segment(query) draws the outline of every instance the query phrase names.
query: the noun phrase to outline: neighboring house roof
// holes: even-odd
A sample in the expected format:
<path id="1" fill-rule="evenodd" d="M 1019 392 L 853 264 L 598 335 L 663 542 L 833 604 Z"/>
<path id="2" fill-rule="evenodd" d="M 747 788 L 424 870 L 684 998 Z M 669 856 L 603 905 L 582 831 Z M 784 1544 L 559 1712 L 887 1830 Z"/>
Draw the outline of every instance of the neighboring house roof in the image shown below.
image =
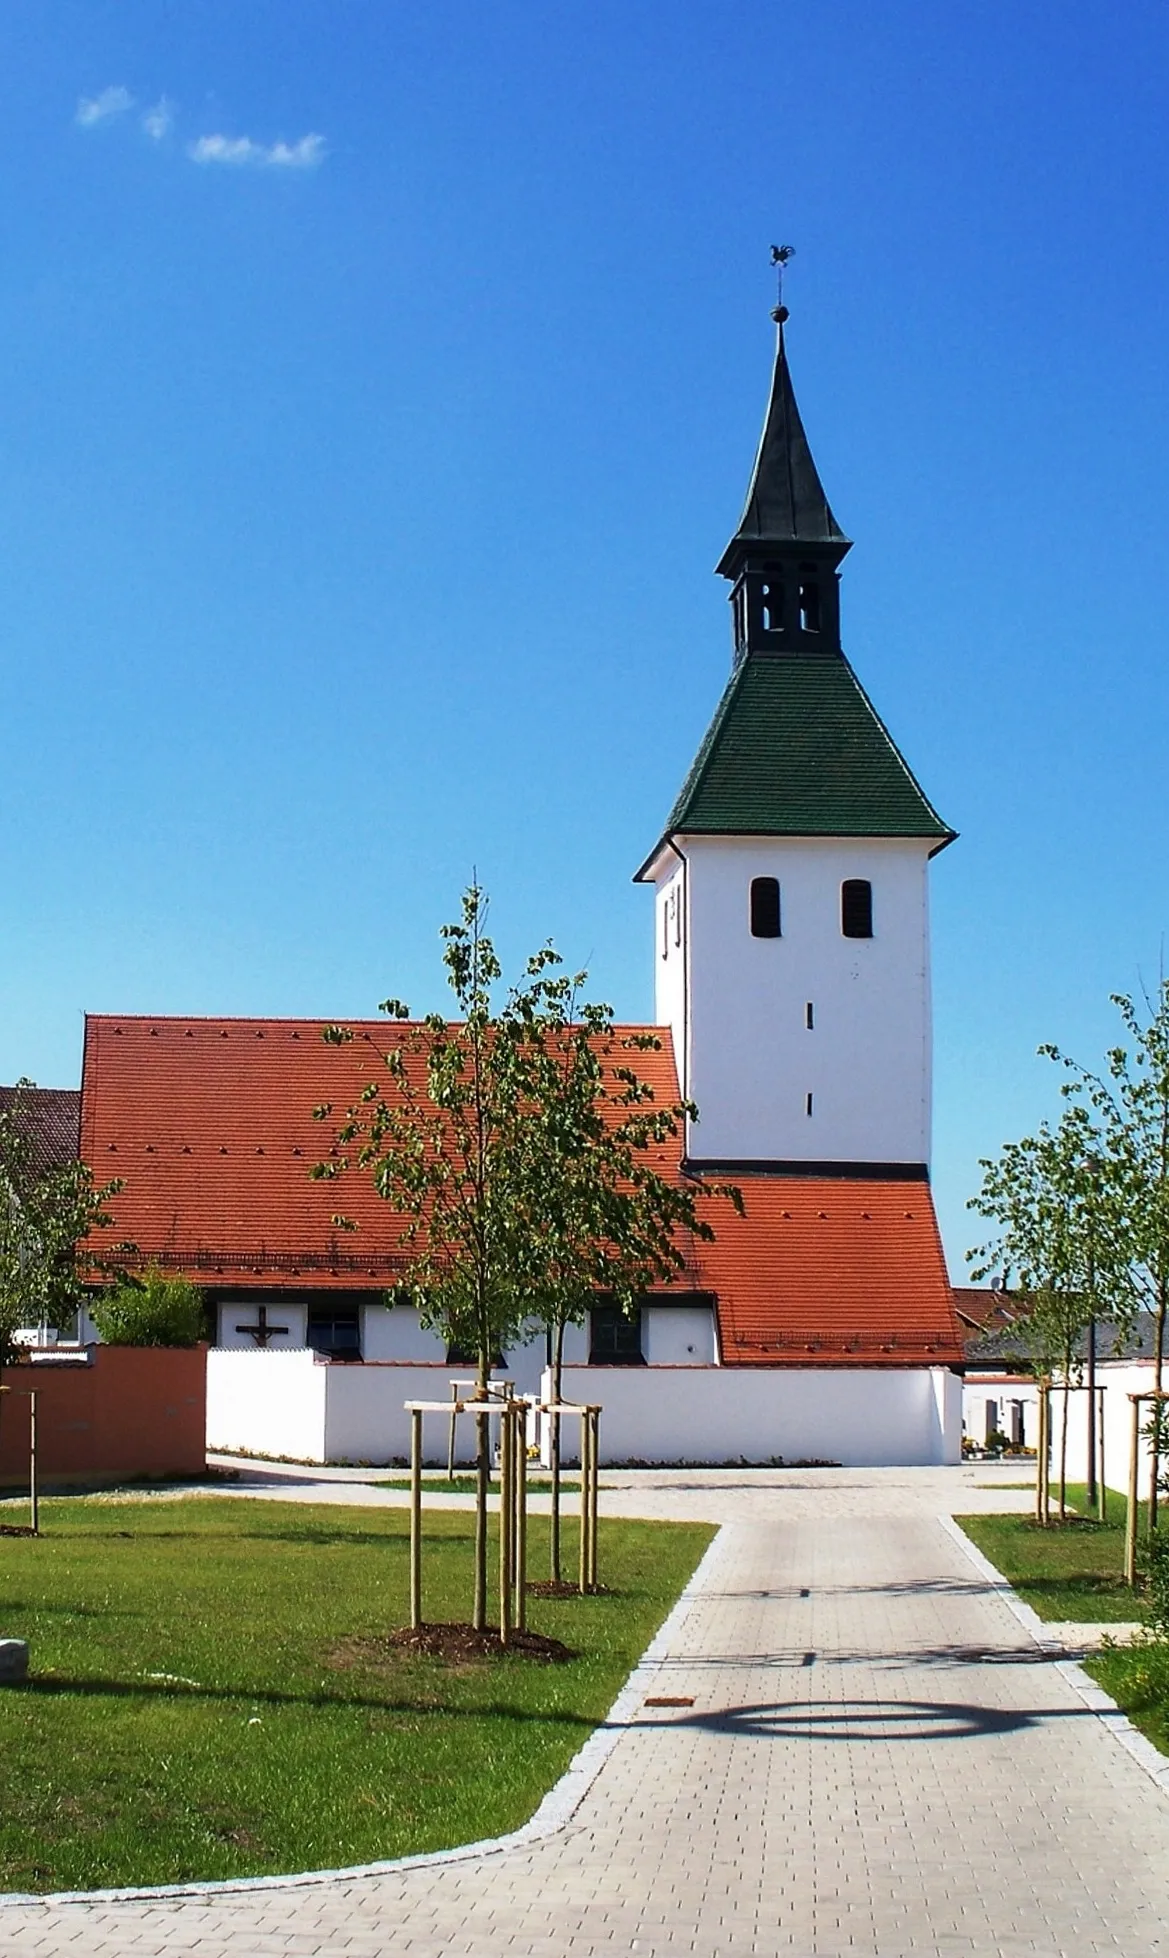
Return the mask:
<path id="1" fill-rule="evenodd" d="M 123 1178 L 114 1226 L 94 1239 L 99 1252 L 129 1239 L 141 1253 L 210 1287 L 384 1289 L 407 1268 L 397 1220 L 358 1171 L 335 1181 L 313 1181 L 308 1168 L 328 1153 L 333 1126 L 312 1121 L 313 1106 L 331 1100 L 339 1114 L 378 1073 L 373 1047 L 394 1042 L 403 1031 L 385 1022 L 352 1023 L 355 1041 L 339 1048 L 322 1043 L 320 1021 L 159 1019 L 95 1015 L 86 1022 L 82 1130 L 83 1153 L 99 1179 Z M 714 1244 L 694 1243 L 677 1290 L 715 1295 L 724 1364 L 957 1364 L 961 1348 L 928 1186 L 920 1183 L 736 1174 L 747 1208 L 743 1220 L 722 1200 L 708 1211 L 717 1233 Z M 657 1051 L 621 1053 L 664 1104 L 677 1100 L 677 1084 L 669 1031 L 662 1028 L 617 1028 L 617 1036 L 651 1032 L 662 1042 Z M 655 1164 L 664 1174 L 681 1176 L 680 1139 Z M 357 1233 L 340 1233 L 329 1220 L 338 1211 L 358 1221 Z"/>
<path id="2" fill-rule="evenodd" d="M 709 1287 L 718 1294 L 723 1363 L 820 1365 L 859 1364 L 961 1364 L 962 1346 L 929 1187 L 923 1182 L 832 1179 L 772 1175 L 734 1178 L 744 1194 L 746 1217 L 740 1220 L 726 1205 L 715 1215 L 716 1243 L 698 1246 L 699 1265 Z"/>
<path id="3" fill-rule="evenodd" d="M 1029 1370 L 1033 1361 L 1032 1340 L 1026 1319 L 1026 1298 L 999 1290 L 973 1287 L 955 1287 L 953 1293 L 956 1313 L 962 1330 L 968 1364 L 980 1370 L 1011 1361 Z M 1098 1360 L 1152 1359 L 1155 1351 L 1156 1325 L 1154 1315 L 1141 1311 L 1125 1334 L 1106 1322 L 1097 1325 L 1096 1346 Z M 1087 1353 L 1087 1333 L 1077 1341 L 1077 1357 L 1082 1362 Z"/>
<path id="4" fill-rule="evenodd" d="M 26 1130 L 31 1149 L 34 1168 L 39 1172 L 59 1167 L 78 1158 L 81 1099 L 80 1090 L 5 1086 L 0 1088 L 0 1113 L 6 1113 L 19 1103 L 24 1110 Z"/>
<path id="5" fill-rule="evenodd" d="M 926 798 L 843 654 L 744 658 L 735 669 L 657 846 L 636 875 L 643 878 L 669 836 L 685 834 L 933 838 L 940 849 L 955 837 Z"/>

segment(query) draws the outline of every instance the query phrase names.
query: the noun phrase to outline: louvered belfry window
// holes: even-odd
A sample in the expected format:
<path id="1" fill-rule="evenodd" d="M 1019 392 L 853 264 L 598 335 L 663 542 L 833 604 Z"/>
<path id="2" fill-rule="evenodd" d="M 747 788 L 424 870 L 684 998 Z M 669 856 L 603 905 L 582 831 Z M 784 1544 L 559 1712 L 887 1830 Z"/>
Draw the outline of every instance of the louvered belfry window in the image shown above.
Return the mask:
<path id="1" fill-rule="evenodd" d="M 854 938 L 871 938 L 873 934 L 872 886 L 870 880 L 850 879 L 843 882 L 841 888 L 841 928 L 844 936 Z"/>
<path id="2" fill-rule="evenodd" d="M 750 889 L 750 927 L 752 936 L 764 938 L 778 938 L 781 934 L 780 886 L 778 880 L 772 877 L 758 877 L 751 880 Z"/>

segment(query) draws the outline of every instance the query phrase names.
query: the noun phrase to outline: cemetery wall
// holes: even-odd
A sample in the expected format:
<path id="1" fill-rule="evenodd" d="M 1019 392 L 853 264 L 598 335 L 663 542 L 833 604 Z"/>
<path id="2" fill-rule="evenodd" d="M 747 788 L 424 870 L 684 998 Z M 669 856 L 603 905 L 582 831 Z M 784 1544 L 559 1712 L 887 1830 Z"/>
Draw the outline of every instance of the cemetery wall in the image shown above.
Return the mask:
<path id="1" fill-rule="evenodd" d="M 37 1391 L 38 1471 L 43 1482 L 197 1474 L 205 1468 L 206 1348 L 178 1349 L 90 1346 L 71 1361 L 32 1362 L 0 1370 L 0 1384 L 10 1389 L 0 1400 L 0 1484 L 18 1488 L 28 1485 L 29 1390 Z"/>
<path id="2" fill-rule="evenodd" d="M 567 1401 L 600 1403 L 600 1462 L 699 1463 L 827 1460 L 851 1467 L 938 1465 L 960 1460 L 962 1380 L 947 1369 L 774 1368 L 667 1366 L 658 1368 L 565 1366 L 562 1390 Z M 564 1422 L 563 1445 L 575 1461 L 579 1442 L 574 1421 Z"/>

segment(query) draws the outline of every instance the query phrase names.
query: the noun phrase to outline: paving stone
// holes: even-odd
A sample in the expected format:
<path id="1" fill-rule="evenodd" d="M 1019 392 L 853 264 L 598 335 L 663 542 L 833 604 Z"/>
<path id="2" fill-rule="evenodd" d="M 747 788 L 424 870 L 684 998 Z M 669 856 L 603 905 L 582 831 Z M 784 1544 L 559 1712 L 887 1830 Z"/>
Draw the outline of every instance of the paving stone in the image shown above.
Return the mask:
<path id="1" fill-rule="evenodd" d="M 590 1958 L 613 1953 L 766 1958 L 903 1958 L 922 1951 L 954 1958 L 1091 1958 L 1095 1952 L 1166 1958 L 1169 1941 L 1169 1801 L 1056 1670 L 1062 1651 L 1043 1654 L 937 1520 L 947 1509 L 1019 1507 L 1019 1499 L 976 1490 L 968 1471 L 776 1472 L 745 1488 L 741 1473 L 628 1476 L 605 1499 L 610 1513 L 708 1517 L 725 1525 L 701 1592 L 663 1665 L 661 1691 L 694 1695 L 693 1709 L 643 1710 L 619 1739 L 571 1824 L 544 1841 L 488 1857 L 311 1887 L 116 1904 L 0 1906 L 2 1958 L 306 1958 Z"/>

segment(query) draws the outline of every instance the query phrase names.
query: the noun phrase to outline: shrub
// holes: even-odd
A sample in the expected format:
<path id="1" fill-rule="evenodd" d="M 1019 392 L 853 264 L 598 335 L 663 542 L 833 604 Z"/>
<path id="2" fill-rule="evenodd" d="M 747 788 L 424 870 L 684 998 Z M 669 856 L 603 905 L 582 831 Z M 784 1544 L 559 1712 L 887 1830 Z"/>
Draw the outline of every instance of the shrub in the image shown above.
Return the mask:
<path id="1" fill-rule="evenodd" d="M 151 1267 L 140 1277 L 128 1275 L 108 1292 L 93 1300 L 88 1311 L 104 1342 L 113 1345 L 179 1347 L 193 1347 L 204 1337 L 204 1314 L 202 1292 L 182 1278 L 167 1277 L 159 1268 Z"/>
<path id="2" fill-rule="evenodd" d="M 1156 1531 L 1150 1538 L 1144 1552 L 1144 1577 L 1150 1630 L 1157 1642 L 1169 1641 L 1169 1532 Z"/>

